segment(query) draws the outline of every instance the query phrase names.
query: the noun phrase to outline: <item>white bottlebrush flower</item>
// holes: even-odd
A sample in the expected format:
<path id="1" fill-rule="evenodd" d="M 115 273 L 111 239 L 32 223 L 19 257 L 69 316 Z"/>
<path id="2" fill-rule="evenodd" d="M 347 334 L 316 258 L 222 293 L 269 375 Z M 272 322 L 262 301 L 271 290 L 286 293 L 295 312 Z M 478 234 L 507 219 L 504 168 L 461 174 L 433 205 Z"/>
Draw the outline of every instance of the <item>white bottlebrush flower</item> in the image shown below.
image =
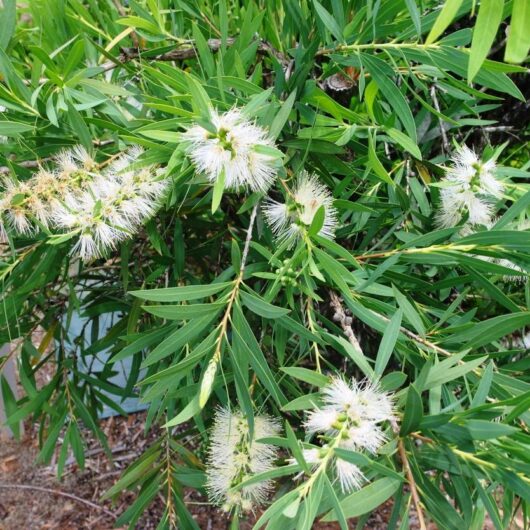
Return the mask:
<path id="1" fill-rule="evenodd" d="M 90 172 L 97 170 L 97 164 L 83 146 L 75 146 L 60 152 L 55 156 L 58 177 L 65 180 L 73 187 L 77 187 L 81 183 L 90 180 Z"/>
<path id="2" fill-rule="evenodd" d="M 453 163 L 452 167 L 447 171 L 446 178 L 451 182 L 457 183 L 464 189 L 470 189 L 476 193 L 484 195 L 490 195 L 496 197 L 501 197 L 504 186 L 495 176 L 496 165 L 493 158 L 483 163 L 473 151 L 465 145 L 454 154 L 452 159 Z"/>
<path id="3" fill-rule="evenodd" d="M 393 419 L 394 415 L 393 410 L 393 402 L 389 394 L 381 391 L 377 385 L 369 381 L 365 381 L 361 383 L 357 383 L 352 380 L 352 387 L 357 386 L 357 401 L 353 407 L 359 407 L 361 418 L 368 421 L 377 422 L 389 421 Z"/>
<path id="4" fill-rule="evenodd" d="M 98 247 L 94 238 L 91 232 L 85 232 L 80 235 L 76 243 L 72 249 L 72 253 L 78 255 L 80 259 L 86 262 L 90 261 L 97 258 L 101 256 L 101 251 Z"/>
<path id="5" fill-rule="evenodd" d="M 380 390 L 376 384 L 366 381 L 358 382 L 354 379 L 347 381 L 340 377 L 333 377 L 328 385 L 322 389 L 323 407 L 310 412 L 305 423 L 305 428 L 308 435 L 318 434 L 328 442 L 329 447 L 340 448 L 353 451 L 360 451 L 365 450 L 374 454 L 387 439 L 379 424 L 385 421 L 392 420 L 394 416 L 392 399 L 390 395 Z M 335 470 L 343 492 L 359 488 L 364 478 L 361 471 L 357 466 L 341 460 L 334 454 L 331 459 L 335 462 Z"/>
<path id="6" fill-rule="evenodd" d="M 326 452 L 327 446 L 322 447 L 324 448 L 306 448 L 302 450 L 302 454 L 305 462 L 313 469 L 316 469 L 321 462 L 322 462 L 323 456 Z M 286 459 L 289 464 L 296 464 L 299 462 L 294 457 Z M 304 472 L 302 472 L 296 477 L 298 478 L 304 475 Z"/>
<path id="7" fill-rule="evenodd" d="M 371 453 L 376 453 L 380 446 L 386 441 L 386 437 L 382 429 L 378 426 L 376 422 L 365 420 L 360 420 L 344 432 L 343 439 L 340 443 L 340 447 L 356 451 L 365 449 Z"/>
<path id="8" fill-rule="evenodd" d="M 56 209 L 54 221 L 58 228 L 66 230 L 79 232 L 79 239 L 72 249 L 72 253 L 78 255 L 84 261 L 89 261 L 103 256 L 107 251 L 115 249 L 118 243 L 128 236 L 126 232 L 112 224 L 101 215 L 102 208 L 101 201 L 96 198 L 89 192 L 84 192 L 77 197 L 71 195 L 66 197 L 64 203 Z"/>
<path id="9" fill-rule="evenodd" d="M 359 467 L 354 464 L 336 457 L 335 462 L 335 469 L 336 475 L 341 487 L 342 492 L 345 493 L 355 490 L 360 489 L 365 479 L 365 477 Z"/>
<path id="10" fill-rule="evenodd" d="M 0 198 L 2 215 L 0 238 L 6 239 L 6 229 L 22 235 L 32 235 L 42 226 L 48 229 L 58 229 L 76 233 L 80 236 L 72 251 L 86 261 L 104 256 L 108 250 L 114 250 L 118 243 L 137 232 L 141 224 L 155 213 L 162 197 L 169 185 L 169 180 L 153 166 L 133 167 L 142 153 L 142 149 L 134 146 L 116 159 L 104 172 L 83 147 L 77 146 L 57 154 L 54 171 L 41 168 L 28 180 L 21 183 L 8 179 L 1 183 L 4 191 Z"/>
<path id="11" fill-rule="evenodd" d="M 354 379 L 347 381 L 340 377 L 333 377 L 330 383 L 322 390 L 323 400 L 327 407 L 333 408 L 339 413 L 343 413 L 353 420 L 361 419 L 373 422 L 379 422 L 392 419 L 393 415 L 393 408 L 392 401 L 388 394 L 379 390 L 376 384 L 366 381 L 358 382 Z"/>
<path id="12" fill-rule="evenodd" d="M 267 416 L 255 416 L 254 432 L 251 438 L 248 422 L 240 412 L 222 408 L 217 410 L 211 434 L 211 442 L 207 464 L 207 488 L 211 501 L 229 511 L 236 507 L 240 507 L 244 511 L 252 510 L 265 502 L 272 487 L 272 481 L 264 481 L 233 491 L 233 488 L 251 476 L 271 469 L 277 456 L 277 448 L 271 445 L 258 442 L 259 439 L 278 435 L 280 431 L 280 426 L 278 421 Z"/>
<path id="13" fill-rule="evenodd" d="M 324 207 L 324 222 L 319 232 L 320 236 L 333 239 L 337 223 L 337 212 L 333 205 L 333 197 L 329 189 L 319 181 L 317 176 L 304 171 L 299 176 L 291 197 L 288 197 L 287 202 L 283 203 L 268 199 L 263 208 L 269 226 L 279 240 L 297 239 L 302 230 L 309 228 L 319 208 Z"/>
<path id="14" fill-rule="evenodd" d="M 186 150 L 197 170 L 205 175 L 212 184 L 224 175 L 224 188 L 229 189 L 249 188 L 253 191 L 266 191 L 272 183 L 277 171 L 274 157 L 259 151 L 259 146 L 274 147 L 274 142 L 270 139 L 266 130 L 251 122 L 236 109 L 221 114 L 214 110 L 210 110 L 210 123 L 212 127 L 212 132 L 198 124 L 191 126 L 181 135 L 187 145 Z"/>
<path id="15" fill-rule="evenodd" d="M 474 226 L 478 225 L 489 226 L 493 215 L 493 208 L 492 204 L 478 196 L 471 190 L 464 190 L 460 188 L 450 188 L 442 189 L 441 194 L 441 207 L 437 215 L 438 225 L 442 228 L 447 228 L 455 226 L 461 221 L 467 212 L 468 217 L 467 224 Z"/>
<path id="16" fill-rule="evenodd" d="M 86 261 L 105 255 L 110 250 L 114 250 L 118 243 L 136 233 L 143 222 L 154 214 L 159 205 L 159 201 L 169 184 L 169 180 L 158 173 L 154 165 L 138 168 L 133 166 L 143 152 L 141 148 L 132 148 L 120 156 L 103 172 L 97 170 L 90 173 L 90 178 L 79 184 L 76 190 L 66 195 L 55 212 L 54 218 L 56 226 L 61 229 L 80 232 L 80 239 L 74 247 L 73 251 Z M 82 160 L 84 156 L 83 150 L 75 153 L 64 154 L 65 160 Z M 91 160 L 85 159 L 85 166 L 89 166 Z"/>
<path id="17" fill-rule="evenodd" d="M 143 149 L 139 146 L 134 146 L 120 156 L 110 165 L 108 170 L 103 175 L 101 188 L 105 188 L 105 180 L 116 183 L 121 189 L 123 194 L 128 200 L 132 200 L 131 209 L 129 216 L 134 209 L 140 218 L 140 222 L 152 215 L 158 206 L 158 202 L 168 188 L 169 184 L 169 180 L 152 165 L 149 165 L 138 168 L 133 166 L 138 163 L 140 157 L 143 153 Z"/>
<path id="18" fill-rule="evenodd" d="M 35 230 L 31 216 L 32 214 L 27 202 L 31 195 L 31 187 L 25 182 L 19 182 L 6 178 L 2 183 L 5 190 L 3 196 L 2 212 L 5 217 L 7 226 L 17 234 L 28 236 L 32 234 Z"/>
<path id="19" fill-rule="evenodd" d="M 315 410 L 310 412 L 304 425 L 308 434 L 335 432 L 340 412 L 330 407 L 326 407 L 324 408 Z"/>
<path id="20" fill-rule="evenodd" d="M 465 145 L 455 153 L 452 159 L 452 167 L 447 170 L 445 180 L 448 186 L 441 191 L 441 203 L 437 218 L 438 225 L 442 228 L 457 226 L 466 214 L 468 218 L 467 223 L 473 226 L 478 225 L 488 226 L 491 222 L 493 213 L 492 199 L 501 197 L 504 188 L 503 183 L 496 178 L 495 173 L 496 165 L 493 158 L 483 163 L 476 154 Z"/>
<path id="21" fill-rule="evenodd" d="M 93 158 L 88 152 L 84 146 L 80 145 L 75 145 L 71 150 L 72 157 L 81 165 L 81 167 L 87 171 L 91 171 L 97 168 L 97 163 Z"/>
<path id="22" fill-rule="evenodd" d="M 304 458 L 305 462 L 311 466 L 317 465 L 321 462 L 322 458 L 321 453 L 322 449 L 313 448 L 308 449 L 303 449 L 302 453 Z"/>

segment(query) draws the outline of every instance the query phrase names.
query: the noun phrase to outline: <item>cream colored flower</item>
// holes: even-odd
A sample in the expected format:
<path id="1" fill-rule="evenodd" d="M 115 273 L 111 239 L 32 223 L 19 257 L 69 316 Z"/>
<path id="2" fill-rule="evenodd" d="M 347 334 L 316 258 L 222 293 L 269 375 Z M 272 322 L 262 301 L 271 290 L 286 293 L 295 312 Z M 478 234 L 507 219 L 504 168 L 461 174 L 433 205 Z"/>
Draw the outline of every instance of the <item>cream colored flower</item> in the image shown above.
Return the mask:
<path id="1" fill-rule="evenodd" d="M 187 145 L 186 150 L 193 163 L 199 172 L 204 173 L 210 182 L 214 183 L 224 177 L 224 188 L 236 190 L 242 188 L 248 188 L 253 191 L 266 191 L 272 183 L 277 173 L 276 158 L 264 152 L 260 151 L 259 146 L 266 147 L 274 147 L 274 142 L 270 139 L 266 130 L 247 119 L 238 109 L 233 109 L 222 114 L 212 109 L 210 113 L 211 131 L 198 124 L 191 126 L 181 135 Z"/>

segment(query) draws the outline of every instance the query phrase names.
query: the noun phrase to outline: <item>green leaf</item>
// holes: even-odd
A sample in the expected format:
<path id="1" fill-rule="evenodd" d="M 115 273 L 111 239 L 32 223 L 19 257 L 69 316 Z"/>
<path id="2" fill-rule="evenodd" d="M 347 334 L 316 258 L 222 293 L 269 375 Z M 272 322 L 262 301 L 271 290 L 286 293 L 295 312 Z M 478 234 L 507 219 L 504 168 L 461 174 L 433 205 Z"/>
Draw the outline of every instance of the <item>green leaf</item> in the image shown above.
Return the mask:
<path id="1" fill-rule="evenodd" d="M 212 108 L 212 104 L 206 91 L 196 78 L 188 74 L 186 76 L 186 82 L 192 97 L 192 106 L 195 114 L 206 120 L 210 121 L 210 112 Z"/>
<path id="2" fill-rule="evenodd" d="M 285 425 L 285 430 L 287 439 L 288 447 L 290 450 L 296 461 L 307 473 L 311 470 L 308 465 L 305 461 L 303 457 L 302 449 L 298 440 L 290 424 L 286 420 Z"/>
<path id="3" fill-rule="evenodd" d="M 495 230 L 499 230 L 503 228 L 514 219 L 522 212 L 526 210 L 530 205 L 530 191 L 527 191 L 524 195 L 515 202 L 502 216 L 495 224 L 493 228 Z"/>
<path id="4" fill-rule="evenodd" d="M 212 202 L 211 209 L 212 213 L 216 212 L 221 202 L 224 190 L 225 184 L 225 173 L 224 169 L 223 169 L 214 184 L 213 189 Z"/>
<path id="5" fill-rule="evenodd" d="M 282 317 L 289 313 L 291 310 L 270 304 L 264 300 L 252 294 L 240 290 L 240 296 L 243 303 L 253 312 L 265 318 L 274 319 Z"/>
<path id="6" fill-rule="evenodd" d="M 470 84 L 486 58 L 494 40 L 502 18 L 504 4 L 504 0 L 481 0 L 476 23 L 473 32 L 473 36 L 468 67 L 468 81 Z"/>
<path id="7" fill-rule="evenodd" d="M 442 8 L 426 40 L 426 44 L 430 44 L 436 41 L 453 21 L 459 10 L 464 0 L 447 0 L 442 4 Z"/>
<path id="8" fill-rule="evenodd" d="M 198 52 L 202 67 L 203 67 L 208 77 L 213 77 L 215 74 L 215 64 L 213 56 L 211 51 L 208 46 L 207 42 L 202 33 L 195 22 L 192 26 L 193 31 L 193 35 Z"/>
<path id="9" fill-rule="evenodd" d="M 486 292 L 495 300 L 510 311 L 514 312 L 518 312 L 520 308 L 508 297 L 504 293 L 504 292 L 488 280 L 485 276 L 469 267 L 464 266 L 463 269 L 483 287 Z"/>
<path id="10" fill-rule="evenodd" d="M 420 38 L 422 34 L 422 29 L 421 24 L 420 13 L 417 5 L 415 0 L 404 0 L 414 25 L 416 32 L 417 36 Z"/>
<path id="11" fill-rule="evenodd" d="M 270 127 L 269 132 L 269 136 L 274 139 L 278 137 L 282 131 L 282 130 L 288 119 L 292 109 L 296 98 L 296 91 L 293 91 L 289 96 L 286 101 L 284 101 L 278 113 L 275 117 Z"/>
<path id="12" fill-rule="evenodd" d="M 470 407 L 473 408 L 481 405 L 485 403 L 489 393 L 493 378 L 493 370 L 494 366 L 493 361 L 491 361 L 484 370 L 478 387 L 473 397 Z"/>
<path id="13" fill-rule="evenodd" d="M 206 285 L 194 285 L 146 290 L 129 291 L 130 294 L 143 300 L 158 302 L 175 302 L 195 300 L 213 295 L 223 290 L 232 284 L 232 282 L 222 282 L 220 283 L 214 283 Z"/>
<path id="14" fill-rule="evenodd" d="M 317 372 L 305 368 L 297 367 L 281 367 L 280 369 L 284 372 L 290 376 L 303 381 L 311 385 L 316 386 L 320 388 L 326 386 L 329 382 L 329 378 L 326 376 Z"/>
<path id="15" fill-rule="evenodd" d="M 380 344 L 376 358 L 374 373 L 376 377 L 382 376 L 395 346 L 398 336 L 399 336 L 403 313 L 404 312 L 400 309 L 393 316 L 384 334 Z"/>
<path id="16" fill-rule="evenodd" d="M 240 274 L 241 264 L 241 252 L 237 241 L 234 237 L 231 242 L 231 258 L 232 266 L 236 274 Z"/>
<path id="17" fill-rule="evenodd" d="M 440 363 L 432 367 L 424 384 L 422 389 L 427 390 L 457 379 L 474 370 L 484 362 L 488 357 L 481 357 L 466 363 L 447 369 Z"/>
<path id="18" fill-rule="evenodd" d="M 417 145 L 406 135 L 400 131 L 394 128 L 390 128 L 385 131 L 388 135 L 416 158 L 420 160 L 422 159 L 421 151 Z"/>
<path id="19" fill-rule="evenodd" d="M 456 333 L 446 339 L 446 343 L 454 343 L 461 344 L 467 348 L 479 348 L 522 328 L 530 323 L 530 312 L 520 312 L 498 316 L 481 322 L 475 323 L 468 329 L 459 333 Z"/>
<path id="20" fill-rule="evenodd" d="M 145 359 L 142 364 L 143 368 L 151 365 L 179 350 L 184 345 L 207 331 L 208 327 L 215 318 L 217 314 L 209 314 L 208 316 L 191 320 L 183 326 L 178 328 L 155 348 Z"/>
<path id="21" fill-rule="evenodd" d="M 9 121 L 0 121 L 0 135 L 5 136 L 13 137 L 17 136 L 22 133 L 26 132 L 33 131 L 34 127 L 25 123 Z"/>
<path id="22" fill-rule="evenodd" d="M 155 35 L 162 33 L 160 29 L 155 23 L 140 17 L 136 16 L 129 16 L 117 20 L 116 22 L 121 25 L 142 29 L 146 30 Z"/>
<path id="23" fill-rule="evenodd" d="M 345 352 L 370 380 L 374 378 L 374 372 L 363 353 L 360 349 L 355 348 L 351 343 L 342 337 L 329 334 L 330 333 L 323 333 L 323 335 L 331 345 L 340 351 Z"/>
<path id="24" fill-rule="evenodd" d="M 318 344 L 323 344 L 323 340 L 317 335 L 308 330 L 305 326 L 294 320 L 290 316 L 285 316 L 275 321 L 275 323 L 301 338 L 315 342 Z"/>
<path id="25" fill-rule="evenodd" d="M 2 30 L 0 33 L 0 48 L 6 50 L 15 31 L 16 21 L 16 0 L 3 0 L 3 7 L 0 11 L 0 27 Z"/>
<path id="26" fill-rule="evenodd" d="M 483 487 L 480 480 L 477 477 L 471 468 L 469 467 L 469 471 L 473 479 L 481 500 L 485 507 L 491 519 L 495 526 L 495 530 L 503 530 L 504 526 L 501 521 L 496 503 L 491 494 L 486 491 Z"/>
<path id="27" fill-rule="evenodd" d="M 362 453 L 350 450 L 338 448 L 333 449 L 335 455 L 341 459 L 349 462 L 361 467 L 369 467 L 378 473 L 398 480 L 403 482 L 403 477 L 393 469 L 386 466 L 374 460 Z"/>
<path id="28" fill-rule="evenodd" d="M 515 427 L 501 423 L 476 419 L 470 419 L 465 424 L 473 439 L 478 440 L 486 440 L 494 438 L 498 438 L 504 436 L 508 436 L 517 432 L 519 429 Z"/>
<path id="29" fill-rule="evenodd" d="M 302 410 L 306 411 L 312 409 L 316 404 L 321 402 L 319 393 L 311 393 L 309 394 L 305 394 L 296 398 L 292 400 L 282 407 L 282 411 L 289 411 Z"/>
<path id="30" fill-rule="evenodd" d="M 280 406 L 284 405 L 287 401 L 286 397 L 281 390 L 257 341 L 249 325 L 244 316 L 238 303 L 234 304 L 234 315 L 232 332 L 240 341 L 240 347 L 247 353 L 251 365 L 255 372 L 260 382 L 268 391 Z"/>
<path id="31" fill-rule="evenodd" d="M 278 467 L 274 467 L 270 470 L 255 474 L 233 487 L 234 492 L 247 487 L 264 481 L 281 477 L 294 474 L 300 471 L 300 466 L 297 464 L 291 464 Z M 297 494 L 297 492 L 293 490 L 291 493 Z"/>
<path id="32" fill-rule="evenodd" d="M 322 228 L 324 224 L 325 219 L 326 209 L 324 205 L 321 205 L 318 209 L 314 216 L 310 226 L 308 230 L 308 236 L 314 236 L 318 234 Z"/>
<path id="33" fill-rule="evenodd" d="M 174 144 L 178 144 L 181 140 L 181 134 L 177 132 L 170 131 L 149 129 L 150 130 L 138 130 L 137 132 L 143 136 L 151 139 Z"/>
<path id="34" fill-rule="evenodd" d="M 215 357 L 210 360 L 207 366 L 200 384 L 199 399 L 199 406 L 201 409 L 205 406 L 212 391 L 219 362 L 219 358 Z"/>
<path id="35" fill-rule="evenodd" d="M 318 0 L 313 0 L 314 5 L 318 16 L 324 25 L 330 32 L 339 42 L 343 42 L 343 33 L 338 23 L 328 11 L 322 6 Z"/>
<path id="36" fill-rule="evenodd" d="M 530 33 L 528 29 L 530 26 L 530 2 L 527 0 L 513 0 L 513 4 L 509 30 L 504 58 L 506 62 L 522 63 L 528 54 L 530 47 Z"/>
<path id="37" fill-rule="evenodd" d="M 400 436 L 405 436 L 418 429 L 419 426 L 423 417 L 423 404 L 421 396 L 413 384 L 408 387 L 408 388 L 404 414 L 400 430 Z"/>
<path id="38" fill-rule="evenodd" d="M 301 500 L 300 496 L 296 497 L 294 501 L 285 508 L 282 513 L 286 518 L 293 519 L 297 515 Z"/>
<path id="39" fill-rule="evenodd" d="M 92 148 L 92 140 L 90 131 L 88 126 L 83 119 L 81 115 L 71 103 L 68 103 L 68 115 L 71 126 L 75 134 L 81 143 L 89 152 Z"/>
<path id="40" fill-rule="evenodd" d="M 314 253 L 319 263 L 322 267 L 322 271 L 328 276 L 330 277 L 333 282 L 339 289 L 344 296 L 350 293 L 350 288 L 346 282 L 346 278 L 351 278 L 351 274 L 341 263 L 325 252 L 318 248 L 314 248 Z"/>
<path id="41" fill-rule="evenodd" d="M 201 411 L 201 407 L 199 403 L 199 395 L 197 394 L 186 406 L 182 411 L 164 425 L 166 428 L 175 426 L 185 422 Z"/>
<path id="42" fill-rule="evenodd" d="M 376 480 L 362 489 L 351 494 L 340 502 L 345 518 L 357 517 L 370 512 L 382 504 L 394 494 L 401 485 L 401 481 L 394 478 L 385 477 L 381 479 Z M 337 520 L 334 511 L 331 511 L 321 520 L 327 522 Z"/>
<path id="43" fill-rule="evenodd" d="M 213 313 L 217 313 L 225 304 L 221 302 L 216 303 L 206 304 L 173 305 L 142 306 L 143 309 L 152 314 L 161 318 L 172 320 L 190 320 L 199 317 L 205 316 Z"/>
<path id="44" fill-rule="evenodd" d="M 15 413 L 17 409 L 17 405 L 15 396 L 8 381 L 4 376 L 5 375 L 0 374 L 0 389 L 3 400 L 3 406 L 5 409 L 5 413 L 7 417 L 11 416 Z M 10 428 L 14 436 L 18 440 L 20 436 L 20 424 L 17 422 L 11 424 Z"/>
<path id="45" fill-rule="evenodd" d="M 392 179 L 383 165 L 380 161 L 377 155 L 375 148 L 375 141 L 371 134 L 368 137 L 368 158 L 369 166 L 380 179 L 389 184 L 393 186 L 395 185 Z"/>
<path id="46" fill-rule="evenodd" d="M 393 288 L 394 295 L 399 306 L 403 310 L 403 314 L 405 318 L 414 328 L 420 336 L 424 337 L 426 332 L 425 327 L 421 318 L 421 317 L 412 304 L 405 295 L 403 295 L 393 284 L 392 288 Z"/>
<path id="47" fill-rule="evenodd" d="M 169 326 L 164 326 L 146 333 L 141 334 L 137 339 L 125 347 L 109 360 L 110 363 L 114 363 L 139 352 L 155 343 L 166 335 L 169 329 L 174 329 L 174 323 Z"/>
<path id="48" fill-rule="evenodd" d="M 385 61 L 374 56 L 362 53 L 361 60 L 363 64 L 372 76 L 379 89 L 385 98 L 390 104 L 396 115 L 403 125 L 408 135 L 414 143 L 417 141 L 416 127 L 410 106 L 398 87 L 389 77 L 395 75 L 394 72 Z"/>
<path id="49" fill-rule="evenodd" d="M 160 451 L 155 445 L 149 449 L 138 459 L 134 463 L 121 477 L 114 485 L 105 492 L 101 498 L 102 500 L 106 500 L 118 495 L 129 486 L 148 473 L 158 461 L 160 458 Z"/>

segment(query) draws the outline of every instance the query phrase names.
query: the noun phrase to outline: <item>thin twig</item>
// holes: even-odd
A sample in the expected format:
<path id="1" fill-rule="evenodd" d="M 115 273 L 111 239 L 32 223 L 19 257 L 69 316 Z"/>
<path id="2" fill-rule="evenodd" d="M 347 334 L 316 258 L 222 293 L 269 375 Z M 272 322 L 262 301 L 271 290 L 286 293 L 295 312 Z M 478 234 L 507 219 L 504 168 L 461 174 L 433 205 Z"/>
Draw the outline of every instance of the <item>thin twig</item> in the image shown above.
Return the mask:
<path id="1" fill-rule="evenodd" d="M 352 322 L 352 317 L 347 316 L 338 295 L 332 291 L 329 291 L 330 299 L 330 304 L 334 311 L 333 319 L 340 324 L 348 340 L 355 350 L 359 352 L 363 352 L 361 346 L 351 326 Z"/>
<path id="2" fill-rule="evenodd" d="M 307 297 L 307 302 L 306 306 L 307 314 L 307 321 L 309 328 L 312 333 L 315 333 L 316 329 L 314 324 L 312 315 L 312 311 L 314 311 L 312 299 L 309 297 Z M 321 365 L 320 361 L 321 355 L 319 347 L 317 342 L 312 341 L 312 346 L 315 353 L 315 358 L 316 368 L 319 373 L 321 373 Z"/>
<path id="3" fill-rule="evenodd" d="M 7 489 L 17 489 L 38 491 L 68 498 L 75 501 L 86 505 L 98 510 L 102 511 L 106 514 L 114 519 L 117 519 L 117 515 L 103 507 L 92 502 L 77 496 L 60 490 L 56 490 L 38 486 L 18 484 L 6 484 L 0 483 L 0 488 Z"/>
<path id="4" fill-rule="evenodd" d="M 420 527 L 420 530 L 426 530 L 426 526 L 420 499 L 416 483 L 414 478 L 412 472 L 405 448 L 403 439 L 399 435 L 399 426 L 394 418 L 391 422 L 391 426 L 394 433 L 397 437 L 397 443 L 398 451 L 409 485 L 413 502 L 415 506 Z"/>
<path id="5" fill-rule="evenodd" d="M 153 61 L 176 61 L 194 58 L 197 56 L 197 49 L 193 41 L 186 41 L 178 44 L 176 48 L 167 52 L 149 57 L 149 50 L 142 50 L 135 48 L 122 48 L 120 56 L 115 59 L 105 62 L 99 66 L 105 71 L 109 71 L 130 61 L 138 58 Z M 289 61 L 284 54 L 277 50 L 267 41 L 259 38 L 257 52 L 263 54 L 269 54 L 275 57 L 282 65 L 287 66 Z M 217 52 L 222 46 L 222 39 L 208 39 L 207 44 L 211 52 Z M 230 46 L 237 42 L 235 38 L 231 37 L 226 40 L 226 46 Z"/>
<path id="6" fill-rule="evenodd" d="M 248 256 L 250 245 L 252 239 L 253 229 L 255 222 L 259 205 L 257 202 L 253 208 L 249 222 L 249 226 L 247 232 L 247 234 L 243 251 L 241 263 L 240 272 L 242 278 Z"/>
<path id="7" fill-rule="evenodd" d="M 230 294 L 225 312 L 218 327 L 220 331 L 215 343 L 215 351 L 209 365 L 216 368 L 221 359 L 223 341 L 226 336 L 228 327 L 228 323 L 231 317 L 232 309 L 233 305 L 237 299 L 240 288 L 243 281 L 245 267 L 250 247 L 251 239 L 252 241 L 253 228 L 257 214 L 259 203 L 256 203 L 252 211 L 241 261 L 239 273 L 234 282 L 234 286 Z"/>
<path id="8" fill-rule="evenodd" d="M 443 151 L 447 154 L 450 150 L 450 146 L 445 129 L 443 121 L 440 117 L 438 117 L 439 125 L 440 130 L 442 138 L 442 143 Z M 437 112 L 441 115 L 441 112 L 439 104 L 436 93 L 436 86 L 433 84 L 431 87 L 430 91 L 434 106 Z"/>
<path id="9" fill-rule="evenodd" d="M 122 5 L 120 0 L 113 0 L 114 6 L 115 4 L 116 9 L 121 17 L 125 17 L 127 15 L 126 11 Z M 132 31 L 130 35 L 131 38 L 135 46 L 137 47 L 139 46 L 139 42 L 138 37 L 135 31 Z"/>

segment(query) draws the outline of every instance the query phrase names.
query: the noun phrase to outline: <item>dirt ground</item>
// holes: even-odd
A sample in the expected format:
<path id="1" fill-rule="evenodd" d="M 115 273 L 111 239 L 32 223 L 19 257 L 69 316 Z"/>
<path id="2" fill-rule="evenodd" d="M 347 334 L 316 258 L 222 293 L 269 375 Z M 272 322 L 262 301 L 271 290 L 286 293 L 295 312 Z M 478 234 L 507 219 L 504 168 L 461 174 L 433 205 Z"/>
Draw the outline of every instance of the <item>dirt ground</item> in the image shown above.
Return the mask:
<path id="1" fill-rule="evenodd" d="M 134 501 L 134 493 L 125 492 L 116 503 L 101 500 L 101 495 L 118 480 L 123 470 L 131 463 L 150 445 L 151 439 L 144 436 L 144 414 L 135 414 L 125 418 L 113 418 L 102 421 L 102 426 L 108 437 L 114 460 L 109 460 L 95 439 L 89 442 L 85 469 L 80 470 L 73 460 L 68 462 L 61 481 L 57 480 L 54 462 L 47 466 L 35 464 L 38 448 L 35 435 L 27 434 L 21 442 L 10 439 L 0 439 L 0 530 L 109 530 L 115 527 L 115 520 Z M 221 512 L 206 504 L 207 500 L 195 491 L 188 491 L 186 495 L 189 508 L 200 528 L 206 530 L 226 530 L 229 526 L 229 521 Z M 155 530 L 163 510 L 163 499 L 156 499 L 135 527 L 140 530 Z M 386 503 L 372 516 L 364 528 L 368 530 L 385 530 L 392 505 Z M 320 530 L 333 530 L 339 527 L 331 524 L 316 524 L 314 528 Z M 241 530 L 250 530 L 253 520 L 242 522 Z M 417 527 L 413 519 L 411 528 Z M 351 528 L 355 527 L 353 520 Z"/>

